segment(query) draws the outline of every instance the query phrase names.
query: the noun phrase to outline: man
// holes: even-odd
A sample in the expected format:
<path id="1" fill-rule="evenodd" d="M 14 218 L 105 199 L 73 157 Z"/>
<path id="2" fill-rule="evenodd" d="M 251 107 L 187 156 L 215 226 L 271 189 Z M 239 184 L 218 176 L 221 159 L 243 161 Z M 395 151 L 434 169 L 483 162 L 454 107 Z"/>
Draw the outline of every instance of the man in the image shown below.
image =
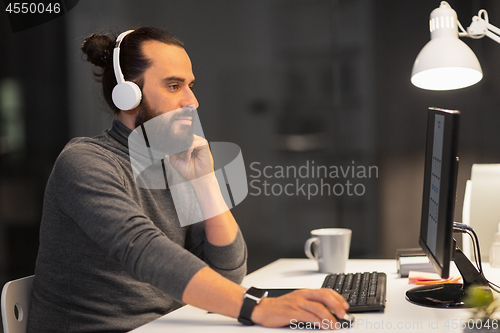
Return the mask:
<path id="1" fill-rule="evenodd" d="M 111 56 L 116 42 L 114 38 L 95 34 L 87 38 L 82 48 L 89 61 L 104 69 L 99 75 L 102 81 L 104 97 L 117 116 L 111 129 L 98 137 L 73 139 L 64 149 L 56 162 L 47 186 L 40 235 L 40 242 L 28 325 L 30 332 L 83 332 L 128 331 L 173 310 L 183 303 L 239 319 L 243 322 L 272 326 L 290 325 L 290 320 L 307 321 L 335 320 L 330 310 L 343 317 L 348 304 L 332 290 L 302 290 L 277 298 L 263 298 L 259 304 L 249 303 L 243 306 L 246 289 L 239 285 L 246 272 L 246 247 L 238 226 L 223 200 L 213 171 L 211 155 L 205 139 L 188 135 L 189 148 L 186 152 L 168 156 L 168 161 L 177 172 L 188 181 L 194 179 L 193 188 L 203 212 L 214 210 L 224 213 L 209 217 L 201 223 L 180 227 L 170 191 L 145 189 L 137 186 L 130 164 L 127 138 L 135 128 L 160 115 L 172 115 L 171 130 L 174 137 L 182 136 L 193 123 L 189 116 L 174 116 L 179 109 L 199 106 L 193 91 L 195 80 L 190 60 L 180 41 L 174 36 L 160 29 L 143 27 L 126 34 L 121 42 L 119 59 L 124 78 L 137 84 L 143 96 L 139 105 L 129 110 L 120 110 L 112 100 L 112 91 L 117 82 Z"/>

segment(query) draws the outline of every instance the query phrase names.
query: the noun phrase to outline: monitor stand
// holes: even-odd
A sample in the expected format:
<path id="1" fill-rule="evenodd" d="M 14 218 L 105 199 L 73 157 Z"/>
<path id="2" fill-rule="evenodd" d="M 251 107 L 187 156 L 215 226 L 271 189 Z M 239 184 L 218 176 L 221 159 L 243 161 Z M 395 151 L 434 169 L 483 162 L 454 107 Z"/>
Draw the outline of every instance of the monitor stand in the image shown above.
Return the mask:
<path id="1" fill-rule="evenodd" d="M 476 268 L 458 247 L 455 247 L 454 258 L 455 263 L 462 276 L 463 284 L 455 283 L 448 283 L 427 285 L 411 289 L 406 292 L 406 299 L 413 303 L 424 306 L 443 308 L 449 308 L 466 307 L 463 301 L 468 287 L 472 285 L 479 285 L 488 286 L 488 282 L 482 274 L 478 272 Z"/>

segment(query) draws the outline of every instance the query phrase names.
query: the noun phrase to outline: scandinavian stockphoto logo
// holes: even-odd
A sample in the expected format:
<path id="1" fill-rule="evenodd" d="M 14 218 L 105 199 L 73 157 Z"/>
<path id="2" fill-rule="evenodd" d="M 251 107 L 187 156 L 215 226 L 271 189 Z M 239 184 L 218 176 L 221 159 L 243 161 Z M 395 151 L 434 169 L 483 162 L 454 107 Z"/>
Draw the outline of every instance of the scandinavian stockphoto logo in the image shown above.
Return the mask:
<path id="1" fill-rule="evenodd" d="M 346 165 L 319 165 L 312 161 L 307 160 L 305 163 L 299 166 L 291 165 L 286 166 L 276 165 L 264 165 L 259 162 L 253 162 L 250 164 L 251 174 L 248 176 L 253 179 L 249 183 L 251 190 L 249 194 L 252 196 L 279 196 L 283 195 L 288 196 L 301 196 L 306 197 L 310 201 L 312 197 L 321 196 L 361 196 L 365 195 L 367 189 L 366 184 L 370 179 L 378 178 L 378 167 L 374 165 L 367 166 L 358 164 L 354 161 Z"/>
<path id="2" fill-rule="evenodd" d="M 129 136 L 128 141 L 132 168 L 137 185 L 142 188 L 149 189 L 170 189 L 181 227 L 199 222 L 222 213 L 241 203 L 248 193 L 247 179 L 242 154 L 238 145 L 227 142 L 210 142 L 210 148 L 214 162 L 214 172 L 198 178 L 187 180 L 171 165 L 170 156 L 183 156 L 190 147 L 195 137 L 205 138 L 203 132 L 196 108 L 189 106 L 162 114 L 137 127 Z M 211 205 L 209 209 L 202 209 L 194 188 L 200 189 L 200 185 L 204 184 L 203 178 L 215 176 L 218 182 L 220 191 L 226 205 Z M 171 130 L 176 121 L 182 127 L 181 131 Z M 199 194 L 211 189 L 204 189 Z"/>

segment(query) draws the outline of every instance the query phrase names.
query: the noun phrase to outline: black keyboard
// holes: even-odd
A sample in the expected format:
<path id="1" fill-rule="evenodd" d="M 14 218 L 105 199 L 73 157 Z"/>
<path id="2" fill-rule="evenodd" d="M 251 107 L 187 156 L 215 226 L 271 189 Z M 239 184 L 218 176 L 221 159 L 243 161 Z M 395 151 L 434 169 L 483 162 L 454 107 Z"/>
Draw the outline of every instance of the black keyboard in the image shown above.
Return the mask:
<path id="1" fill-rule="evenodd" d="M 380 311 L 384 311 L 386 300 L 386 284 L 387 278 L 385 273 L 379 272 L 365 272 L 363 273 L 331 274 L 326 277 L 321 288 L 331 288 L 343 296 L 350 306 L 348 312 L 353 313 L 359 312 Z"/>

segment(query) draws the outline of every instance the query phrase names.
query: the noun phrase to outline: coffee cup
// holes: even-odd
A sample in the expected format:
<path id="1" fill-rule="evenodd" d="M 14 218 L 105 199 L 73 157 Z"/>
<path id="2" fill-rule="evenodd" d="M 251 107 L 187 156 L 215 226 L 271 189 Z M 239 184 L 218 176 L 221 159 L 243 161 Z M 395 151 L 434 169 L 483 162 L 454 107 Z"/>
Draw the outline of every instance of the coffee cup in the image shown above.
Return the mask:
<path id="1" fill-rule="evenodd" d="M 325 228 L 321 229 L 316 229 L 311 231 L 311 237 L 306 242 L 304 248 L 306 256 L 310 259 L 318 261 L 319 271 L 323 273 L 344 273 L 349 255 L 350 244 L 352 232 L 350 229 L 340 228 Z M 314 255 L 311 249 L 312 245 L 314 248 Z"/>

